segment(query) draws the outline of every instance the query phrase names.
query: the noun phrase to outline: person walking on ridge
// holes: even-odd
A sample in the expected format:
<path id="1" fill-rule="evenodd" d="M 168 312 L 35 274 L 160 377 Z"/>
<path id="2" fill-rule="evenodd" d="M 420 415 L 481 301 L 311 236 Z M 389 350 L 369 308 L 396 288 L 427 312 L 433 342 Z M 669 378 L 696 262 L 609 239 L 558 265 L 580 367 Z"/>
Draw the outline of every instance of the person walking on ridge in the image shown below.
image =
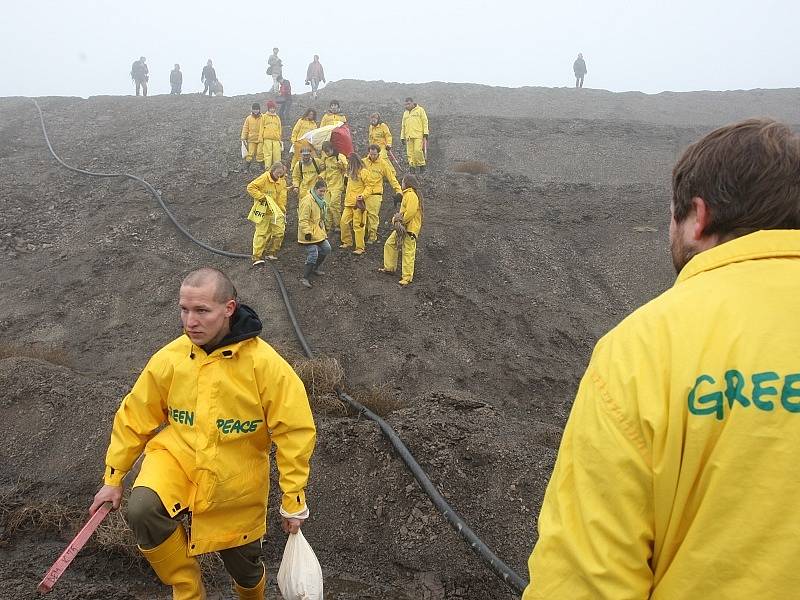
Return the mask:
<path id="1" fill-rule="evenodd" d="M 319 55 L 313 55 L 313 61 L 308 65 L 305 84 L 311 86 L 313 98 L 316 99 L 318 95 L 318 88 L 320 83 L 326 83 L 323 67 L 319 61 Z"/>
<path id="2" fill-rule="evenodd" d="M 575 88 L 583 88 L 584 76 L 588 73 L 587 68 L 582 54 L 580 52 L 577 58 L 574 62 L 573 66 L 573 70 L 575 75 L 576 81 Z"/>
<path id="3" fill-rule="evenodd" d="M 132 65 L 130 75 L 135 84 L 136 96 L 140 96 L 140 91 L 145 98 L 148 93 L 149 70 L 146 63 L 146 59 L 143 55 L 139 60 L 133 62 Z"/>

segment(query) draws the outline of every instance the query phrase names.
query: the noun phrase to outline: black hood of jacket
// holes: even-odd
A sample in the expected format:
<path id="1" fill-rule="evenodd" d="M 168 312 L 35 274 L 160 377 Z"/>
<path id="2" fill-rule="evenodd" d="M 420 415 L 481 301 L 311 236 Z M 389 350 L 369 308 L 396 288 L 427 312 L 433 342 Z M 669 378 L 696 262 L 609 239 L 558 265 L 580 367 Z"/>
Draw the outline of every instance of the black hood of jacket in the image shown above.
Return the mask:
<path id="1" fill-rule="evenodd" d="M 244 304 L 238 304 L 236 310 L 230 318 L 230 330 L 228 334 L 216 344 L 203 346 L 203 350 L 209 355 L 216 349 L 258 336 L 262 330 L 262 323 L 253 309 Z"/>

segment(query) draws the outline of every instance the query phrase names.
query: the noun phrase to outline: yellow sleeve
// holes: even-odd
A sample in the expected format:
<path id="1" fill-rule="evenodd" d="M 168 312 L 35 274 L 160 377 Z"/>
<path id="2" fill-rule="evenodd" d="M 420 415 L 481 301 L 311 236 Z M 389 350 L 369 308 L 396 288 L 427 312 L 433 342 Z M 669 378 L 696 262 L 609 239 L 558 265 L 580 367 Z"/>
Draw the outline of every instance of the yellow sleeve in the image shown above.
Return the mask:
<path id="1" fill-rule="evenodd" d="M 292 184 L 298 187 L 302 182 L 301 172 L 300 167 L 300 160 L 292 167 L 291 177 L 292 175 Z"/>
<path id="2" fill-rule="evenodd" d="M 380 159 L 383 164 L 381 168 L 383 175 L 389 183 L 395 193 L 400 193 L 402 189 L 394 171 L 386 160 Z"/>
<path id="3" fill-rule="evenodd" d="M 403 116 L 401 122 L 401 129 L 400 136 L 401 140 L 405 140 L 405 128 L 406 120 L 408 113 L 408 111 L 404 111 Z"/>
<path id="4" fill-rule="evenodd" d="M 252 181 L 248 184 L 246 190 L 249 195 L 255 200 L 262 200 L 266 195 L 262 187 L 265 179 L 269 174 L 269 170 Z"/>
<path id="5" fill-rule="evenodd" d="M 404 195 L 399 212 L 402 214 L 402 219 L 404 224 L 408 225 L 418 212 L 419 208 L 419 200 L 416 193 Z"/>
<path id="6" fill-rule="evenodd" d="M 385 145 L 388 146 L 392 146 L 392 141 L 393 141 L 392 137 L 391 132 L 388 126 L 384 123 L 383 125 L 385 133 Z"/>
<path id="7" fill-rule="evenodd" d="M 287 206 L 287 199 L 288 193 L 286 185 L 278 185 L 278 197 L 276 201 L 279 205 L 285 209 Z"/>
<path id="8" fill-rule="evenodd" d="M 264 373 L 261 378 L 261 395 L 267 422 L 276 450 L 276 462 L 279 474 L 279 483 L 283 493 L 282 508 L 289 513 L 298 513 L 306 507 L 305 492 L 310 470 L 309 464 L 316 440 L 316 430 L 303 383 L 288 364 L 275 352 L 273 357 L 265 361 Z"/>
<path id="9" fill-rule="evenodd" d="M 246 117 L 244 121 L 241 133 L 241 138 L 242 142 L 247 140 L 249 135 L 248 118 Z"/>
<path id="10" fill-rule="evenodd" d="M 539 539 L 529 560 L 531 582 L 523 596 L 523 600 L 562 598 L 649 598 L 654 576 L 649 566 L 654 540 L 653 475 L 645 438 L 640 426 L 627 416 L 611 392 L 595 362 L 595 355 L 583 378 L 563 435 L 554 471 L 546 491 L 538 523 Z"/>
<path id="11" fill-rule="evenodd" d="M 313 234 L 314 230 L 312 223 L 312 207 L 310 203 L 313 199 L 309 200 L 309 196 L 305 196 L 298 204 L 298 223 L 302 234 L 310 233 Z M 297 240 L 302 242 L 303 240 Z"/>
<path id="12" fill-rule="evenodd" d="M 347 171 L 348 165 L 347 159 L 343 154 L 339 153 L 338 156 L 338 164 L 340 169 L 343 173 Z"/>
<path id="13" fill-rule="evenodd" d="M 141 453 L 146 443 L 156 432 L 160 425 L 167 420 L 167 408 L 166 404 L 170 378 L 155 356 L 153 357 L 140 375 L 129 394 L 124 398 L 115 415 L 110 442 L 106 455 L 106 465 L 104 479 L 105 485 L 121 486 L 125 476 Z"/>
<path id="14" fill-rule="evenodd" d="M 298 120 L 292 130 L 291 137 L 291 141 L 294 145 L 298 140 L 299 138 L 298 133 L 300 126 L 301 120 Z"/>
<path id="15" fill-rule="evenodd" d="M 426 111 L 422 108 L 420 106 L 421 114 L 421 119 L 423 127 L 423 134 L 427 135 L 429 132 L 428 119 Z"/>

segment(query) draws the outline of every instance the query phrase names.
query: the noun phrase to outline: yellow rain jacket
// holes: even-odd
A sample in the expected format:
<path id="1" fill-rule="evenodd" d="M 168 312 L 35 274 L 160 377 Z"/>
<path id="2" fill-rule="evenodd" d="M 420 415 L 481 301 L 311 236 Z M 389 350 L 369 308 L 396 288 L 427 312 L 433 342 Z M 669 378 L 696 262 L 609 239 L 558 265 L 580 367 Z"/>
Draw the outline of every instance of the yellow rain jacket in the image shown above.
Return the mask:
<path id="1" fill-rule="evenodd" d="M 321 209 L 310 192 L 300 199 L 298 206 L 298 230 L 297 239 L 300 244 L 311 244 L 320 242 L 328 238 Z M 311 234 L 312 238 L 309 240 L 304 239 L 306 234 Z"/>
<path id="2" fill-rule="evenodd" d="M 338 122 L 345 123 L 347 122 L 347 118 L 344 114 L 338 113 L 334 113 L 326 112 L 323 116 L 319 126 L 322 127 L 329 125 L 333 125 Z"/>
<path id="3" fill-rule="evenodd" d="M 323 151 L 322 156 L 322 160 L 324 167 L 322 174 L 328 188 L 340 190 L 344 187 L 344 175 L 347 169 L 347 158 L 342 154 L 327 155 Z"/>
<path id="4" fill-rule="evenodd" d="M 293 185 L 299 188 L 298 198 L 302 198 L 309 193 L 317 179 L 321 177 L 324 172 L 325 167 L 324 162 L 312 156 L 310 162 L 306 164 L 302 163 L 302 159 L 295 163 L 292 169 L 292 181 Z"/>
<path id="5" fill-rule="evenodd" d="M 251 114 L 245 118 L 241 133 L 241 140 L 251 143 L 256 143 L 261 141 L 259 138 L 262 120 L 262 115 L 256 117 Z"/>
<path id="6" fill-rule="evenodd" d="M 271 140 L 280 141 L 282 136 L 282 126 L 280 118 L 277 114 L 264 113 L 262 115 L 261 122 L 260 137 L 258 141 Z"/>
<path id="7" fill-rule="evenodd" d="M 274 442 L 284 511 L 294 514 L 306 509 L 305 488 L 309 473 L 309 460 L 315 444 L 315 428 L 304 387 L 290 366 L 265 342 L 256 336 L 262 325 L 250 308 L 241 305 L 233 317 L 239 320 L 244 309 L 254 316 L 259 327 L 251 337 L 229 343 L 207 353 L 183 335 L 155 353 L 116 413 L 106 460 L 105 484 L 118 486 L 143 450 L 145 455 L 142 470 L 134 485 L 148 487 L 157 492 L 169 514 L 173 516 L 188 508 L 192 514 L 188 554 L 195 555 L 243 545 L 262 538 L 265 528 L 270 466 L 269 451 Z"/>
<path id="8" fill-rule="evenodd" d="M 348 178 L 345 194 L 344 207 L 356 207 L 356 197 L 360 195 L 365 196 L 365 180 L 368 176 L 367 169 L 362 169 L 359 173 L 359 179 L 355 180 L 351 177 Z"/>
<path id="9" fill-rule="evenodd" d="M 369 129 L 369 137 L 368 135 L 369 144 L 376 144 L 383 149 L 388 146 L 391 147 L 393 139 L 387 124 L 383 122 L 380 122 L 376 125 L 370 124 Z"/>
<path id="10" fill-rule="evenodd" d="M 263 200 L 266 196 L 270 196 L 283 211 L 285 214 L 287 203 L 287 186 L 284 176 L 275 181 L 268 170 L 257 178 L 249 183 L 246 189 L 248 194 L 255 200 Z"/>
<path id="11" fill-rule="evenodd" d="M 385 178 L 395 192 L 396 193 L 401 192 L 401 187 L 396 177 L 395 171 L 387 161 L 380 157 L 373 161 L 367 156 L 362 159 L 366 173 L 364 180 L 365 189 L 364 195 L 383 195 L 383 179 Z"/>
<path id="12" fill-rule="evenodd" d="M 633 313 L 598 342 L 575 400 L 539 517 L 539 540 L 529 562 L 532 582 L 523 599 L 572 600 L 705 600 L 797 598 L 800 587 L 797 548 L 800 531 L 800 513 L 794 506 L 800 492 L 800 317 L 800 231 L 772 230 L 745 235 L 698 254 L 684 267 L 672 288 Z"/>
<path id="13" fill-rule="evenodd" d="M 416 191 L 412 188 L 408 188 L 402 191 L 403 197 L 399 212 L 403 215 L 402 220 L 407 231 L 415 235 L 419 235 L 421 229 L 423 213 L 422 206 Z"/>
<path id="14" fill-rule="evenodd" d="M 400 137 L 404 140 L 407 139 L 421 138 L 425 135 L 429 134 L 428 123 L 428 118 L 425 110 L 418 105 L 410 110 L 405 110 L 403 114 Z"/>
<path id="15" fill-rule="evenodd" d="M 300 118 L 296 123 L 292 131 L 291 138 L 292 143 L 296 144 L 301 137 L 310 131 L 317 128 L 316 122 L 310 119 Z"/>

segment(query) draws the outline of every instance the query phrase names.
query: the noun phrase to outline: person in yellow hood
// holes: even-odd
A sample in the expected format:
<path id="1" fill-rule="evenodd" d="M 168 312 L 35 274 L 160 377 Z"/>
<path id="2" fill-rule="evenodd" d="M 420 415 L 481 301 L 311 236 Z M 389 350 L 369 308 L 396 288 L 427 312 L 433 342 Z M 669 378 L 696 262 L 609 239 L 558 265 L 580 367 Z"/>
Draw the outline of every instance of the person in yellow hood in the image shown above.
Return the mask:
<path id="1" fill-rule="evenodd" d="M 338 122 L 343 123 L 347 123 L 347 118 L 344 114 L 340 113 L 340 105 L 338 100 L 332 100 L 329 104 L 329 110 L 324 114 L 320 123 L 320 127 L 324 127 L 328 125 L 333 125 Z"/>
<path id="2" fill-rule="evenodd" d="M 280 117 L 276 114 L 277 108 L 275 101 L 269 100 L 266 105 L 267 109 L 267 113 L 263 114 L 261 120 L 261 126 L 259 134 L 259 140 L 262 144 L 262 150 L 264 166 L 265 170 L 281 160 L 282 156 L 282 125 Z"/>
<path id="3" fill-rule="evenodd" d="M 247 191 L 263 215 L 262 219 L 255 224 L 252 259 L 254 267 L 266 264 L 263 258 L 265 252 L 268 260 L 277 260 L 277 252 L 281 247 L 285 233 L 287 202 L 287 187 L 285 178 L 286 170 L 284 164 L 279 162 L 272 165 L 269 170 L 248 184 Z"/>
<path id="4" fill-rule="evenodd" d="M 244 121 L 241 133 L 241 141 L 246 144 L 247 152 L 245 159 L 246 163 L 246 171 L 250 171 L 251 165 L 254 158 L 257 162 L 262 163 L 264 159 L 262 151 L 261 131 L 262 127 L 262 115 L 259 103 L 253 103 L 251 107 L 251 114 L 246 117 Z"/>
<path id="5" fill-rule="evenodd" d="M 402 117 L 400 138 L 406 148 L 409 167 L 412 173 L 416 171 L 424 172 L 427 158 L 426 146 L 429 133 L 428 118 L 425 110 L 410 97 L 406 97 L 405 102 L 405 110 Z"/>
<path id="6" fill-rule="evenodd" d="M 364 184 L 365 188 L 363 192 L 367 214 L 366 230 L 367 243 L 373 243 L 377 241 L 377 236 L 380 219 L 380 212 L 383 196 L 384 179 L 389 183 L 395 193 L 395 197 L 399 202 L 401 189 L 394 170 L 388 162 L 379 156 L 380 148 L 375 144 L 371 144 L 368 148 L 368 155 L 362 160 L 365 171 Z"/>
<path id="7" fill-rule="evenodd" d="M 384 266 L 378 271 L 389 274 L 394 274 L 397 269 L 399 254 L 398 249 L 402 254 L 402 276 L 398 283 L 402 286 L 408 286 L 413 281 L 417 240 L 421 229 L 423 214 L 422 197 L 418 190 L 419 186 L 417 178 L 413 175 L 408 174 L 403 178 L 402 187 L 402 200 L 399 210 L 393 217 L 392 221 L 394 229 L 384 244 Z"/>
<path id="8" fill-rule="evenodd" d="M 391 149 L 393 140 L 391 132 L 387 124 L 382 121 L 379 113 L 374 113 L 370 115 L 370 122 L 368 136 L 368 140 L 369 144 L 376 144 L 380 149 L 380 157 L 387 161 L 391 165 L 390 159 L 388 153 Z"/>
<path id="9" fill-rule="evenodd" d="M 348 177 L 345 194 L 344 207 L 340 223 L 340 229 L 341 243 L 339 247 L 343 249 L 351 248 L 355 237 L 355 248 L 352 254 L 363 255 L 365 251 L 366 206 L 364 199 L 365 181 L 367 177 L 367 172 L 358 154 L 354 152 L 348 156 Z"/>
<path id="10" fill-rule="evenodd" d="M 342 204 L 342 198 L 344 191 L 344 177 L 348 166 L 346 156 L 335 151 L 330 141 L 322 142 L 322 159 L 324 166 L 322 176 L 327 185 L 326 203 L 328 210 L 328 221 L 331 232 L 338 232 L 343 209 Z"/>
<path id="11" fill-rule="evenodd" d="M 774 120 L 751 119 L 713 131 L 688 148 L 673 168 L 670 236 L 671 253 L 678 276 L 674 286 L 626 318 L 596 345 L 570 414 L 539 517 L 539 538 L 529 562 L 531 579 L 523 600 L 593 599 L 711 600 L 797 598 L 800 576 L 796 561 L 800 514 L 792 505 L 800 493 L 800 478 L 795 475 L 800 453 L 800 135 Z"/>
<path id="12" fill-rule="evenodd" d="M 327 237 L 327 226 L 326 222 L 327 208 L 325 198 L 327 191 L 327 185 L 323 179 L 318 179 L 314 184 L 312 189 L 304 196 L 300 198 L 298 206 L 298 230 L 297 237 L 298 243 L 305 247 L 307 252 L 303 276 L 300 283 L 305 287 L 312 288 L 310 277 L 312 273 L 321 276 L 325 274 L 320 268 L 332 249 Z"/>
<path id="13" fill-rule="evenodd" d="M 283 531 L 296 533 L 309 514 L 304 492 L 309 474 L 309 461 L 315 445 L 315 427 L 303 383 L 276 351 L 258 337 L 263 326 L 253 310 L 237 301 L 235 288 L 228 277 L 217 269 L 205 268 L 191 272 L 181 283 L 179 303 L 184 333 L 154 354 L 116 412 L 107 453 L 104 484 L 95 496 L 89 512 L 93 513 L 106 501 L 116 509 L 121 505 L 124 478 L 143 451 L 145 457 L 128 500 L 127 517 L 140 549 L 162 582 L 173 587 L 173 600 L 199 600 L 205 597 L 196 555 L 217 551 L 233 579 L 239 599 L 263 600 L 266 574 L 261 557 L 261 538 L 265 535 L 270 464 L 270 449 L 273 443 L 283 496 L 280 509 Z M 188 534 L 181 521 L 188 513 L 192 516 Z"/>
<path id="14" fill-rule="evenodd" d="M 299 120 L 294 125 L 291 135 L 291 140 L 293 147 L 292 168 L 299 159 L 301 150 L 305 147 L 311 148 L 311 145 L 304 141 L 300 141 L 300 138 L 307 133 L 317 128 L 316 117 L 316 112 L 313 108 L 309 108 Z"/>
<path id="15" fill-rule="evenodd" d="M 294 192 L 298 194 L 298 201 L 310 192 L 314 184 L 321 176 L 325 168 L 324 162 L 316 157 L 312 156 L 312 149 L 304 146 L 300 152 L 302 158 L 292 167 L 292 184 Z"/>

